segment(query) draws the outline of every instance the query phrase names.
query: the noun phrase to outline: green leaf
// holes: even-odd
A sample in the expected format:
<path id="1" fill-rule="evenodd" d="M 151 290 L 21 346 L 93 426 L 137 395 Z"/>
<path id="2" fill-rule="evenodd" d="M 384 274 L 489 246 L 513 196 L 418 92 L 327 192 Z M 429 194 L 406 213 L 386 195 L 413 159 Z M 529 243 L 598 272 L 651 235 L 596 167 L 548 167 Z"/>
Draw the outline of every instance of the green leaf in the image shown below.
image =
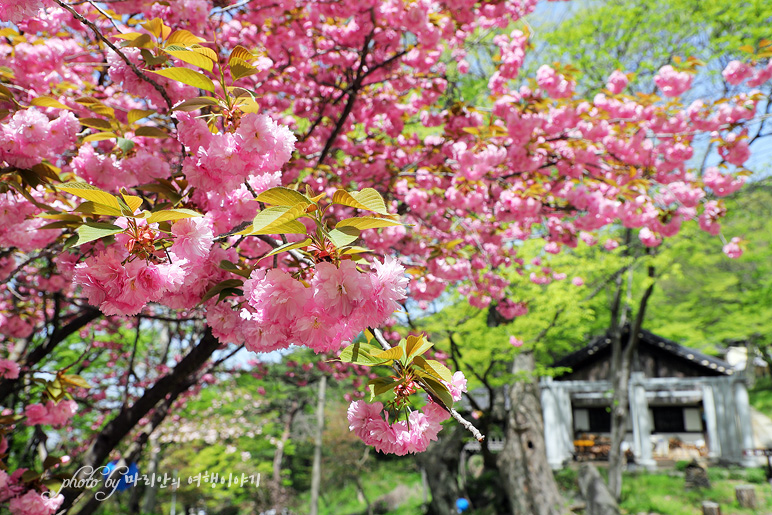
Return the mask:
<path id="1" fill-rule="evenodd" d="M 117 145 L 121 150 L 125 154 L 129 153 L 133 149 L 135 145 L 133 141 L 127 138 L 119 137 L 117 140 Z"/>
<path id="2" fill-rule="evenodd" d="M 186 68 L 175 67 L 155 71 L 149 70 L 144 71 L 157 74 L 175 81 L 214 93 L 215 89 L 214 83 L 207 77 L 202 74 Z"/>
<path id="3" fill-rule="evenodd" d="M 312 243 L 312 238 L 307 238 L 299 242 L 289 242 L 273 249 L 272 251 L 261 258 L 260 260 L 264 259 L 283 252 L 305 247 Z"/>
<path id="4" fill-rule="evenodd" d="M 243 281 L 239 279 L 228 279 L 216 284 L 208 290 L 201 300 L 199 304 L 203 304 L 203 303 L 226 290 L 228 290 L 241 287 L 243 285 Z"/>
<path id="5" fill-rule="evenodd" d="M 100 118 L 86 117 L 84 118 L 79 118 L 78 121 L 81 125 L 92 128 L 98 129 L 104 131 L 111 131 L 112 126 L 110 122 Z"/>
<path id="6" fill-rule="evenodd" d="M 199 217 L 204 216 L 196 211 L 181 208 L 152 212 L 147 221 L 149 223 L 153 223 L 165 221 L 185 219 L 186 218 Z"/>
<path id="7" fill-rule="evenodd" d="M 391 391 L 400 384 L 404 383 L 405 377 L 395 381 L 392 377 L 378 377 L 370 380 L 367 385 L 370 392 L 369 402 L 373 402 L 376 397 L 383 394 Z"/>
<path id="8" fill-rule="evenodd" d="M 157 112 L 153 110 L 131 109 L 127 115 L 127 120 L 130 125 L 138 121 L 151 115 Z"/>
<path id="9" fill-rule="evenodd" d="M 338 248 L 344 247 L 355 241 L 360 236 L 360 231 L 356 227 L 346 226 L 345 226 L 331 230 L 328 234 L 330 241 Z"/>
<path id="10" fill-rule="evenodd" d="M 257 213 L 253 221 L 252 228 L 249 234 L 276 234 L 289 233 L 306 234 L 306 228 L 302 223 L 295 221 L 300 217 L 304 215 L 307 204 L 303 203 L 298 203 L 292 207 L 284 206 L 269 207 Z"/>
<path id="11" fill-rule="evenodd" d="M 413 358 L 413 362 L 437 378 L 441 379 L 448 383 L 452 383 L 453 375 L 447 367 L 438 361 L 434 360 L 426 360 L 421 356 L 417 356 Z"/>
<path id="12" fill-rule="evenodd" d="M 190 31 L 182 29 L 174 31 L 168 38 L 167 43 L 171 45 L 176 44 L 186 46 L 193 44 L 205 42 L 205 39 L 199 37 L 192 34 Z"/>
<path id="13" fill-rule="evenodd" d="M 135 129 L 135 135 L 138 136 L 154 138 L 168 138 L 169 134 L 162 130 L 156 127 L 150 126 L 143 126 Z"/>
<path id="14" fill-rule="evenodd" d="M 446 386 L 430 377 L 420 376 L 419 383 L 421 383 L 425 390 L 438 398 L 448 407 L 453 407 L 453 399 Z"/>
<path id="15" fill-rule="evenodd" d="M 73 211 L 86 214 L 90 214 L 112 216 L 123 216 L 120 208 L 115 208 L 89 201 L 83 203 L 76 207 Z"/>
<path id="16" fill-rule="evenodd" d="M 251 275 L 251 271 L 249 269 L 241 268 L 234 263 L 227 260 L 221 260 L 219 267 L 224 270 L 227 270 L 233 273 L 241 276 L 248 279 Z"/>
<path id="17" fill-rule="evenodd" d="M 116 197 L 96 187 L 86 183 L 74 182 L 58 187 L 59 189 L 66 192 L 84 199 L 120 210 L 121 206 Z"/>
<path id="18" fill-rule="evenodd" d="M 234 81 L 254 74 L 258 73 L 257 69 L 249 64 L 245 61 L 237 58 L 231 58 L 229 65 L 231 75 Z"/>
<path id="19" fill-rule="evenodd" d="M 346 347 L 340 354 L 339 359 L 343 362 L 367 366 L 375 366 L 383 364 L 389 361 L 374 356 L 382 351 L 378 348 L 369 344 L 360 342 L 356 342 Z"/>
<path id="20" fill-rule="evenodd" d="M 77 230 L 78 238 L 77 246 L 105 237 L 120 233 L 124 231 L 124 229 L 112 224 L 91 222 L 80 226 Z"/>
<path id="21" fill-rule="evenodd" d="M 45 96 L 34 98 L 30 101 L 31 105 L 41 107 L 52 107 L 54 108 L 70 110 L 70 108 L 57 100 L 51 97 Z"/>
<path id="22" fill-rule="evenodd" d="M 407 362 L 410 362 L 414 357 L 423 355 L 427 351 L 434 345 L 423 338 L 425 336 L 422 334 L 418 336 L 410 335 L 404 341 L 404 348 Z"/>
<path id="23" fill-rule="evenodd" d="M 403 349 L 398 346 L 394 346 L 387 350 L 384 350 L 374 355 L 375 359 L 376 358 L 387 360 L 398 360 L 402 358 L 403 354 Z"/>
<path id="24" fill-rule="evenodd" d="M 82 140 L 84 143 L 91 142 L 96 142 L 106 140 L 119 138 L 114 132 L 99 132 L 97 133 L 91 134 L 87 136 Z"/>
<path id="25" fill-rule="evenodd" d="M 370 211 L 380 214 L 394 217 L 387 210 L 383 199 L 379 193 L 373 188 L 366 188 L 361 191 L 350 193 L 342 189 L 337 190 L 333 196 L 333 203 Z"/>
<path id="26" fill-rule="evenodd" d="M 402 225 L 401 222 L 393 220 L 373 217 L 355 217 L 349 218 L 340 221 L 336 224 L 336 228 L 347 227 L 354 227 L 362 231 L 362 230 L 385 227 Z"/>
<path id="27" fill-rule="evenodd" d="M 176 110 L 188 112 L 200 109 L 203 107 L 211 106 L 215 106 L 220 105 L 215 98 L 209 97 L 198 97 L 192 99 L 186 100 L 175 106 L 172 110 Z"/>
<path id="28" fill-rule="evenodd" d="M 267 204 L 275 206 L 295 206 L 303 203 L 308 206 L 313 203 L 304 195 L 294 190 L 284 187 L 273 187 L 263 192 L 256 197 L 255 200 Z"/>
<path id="29" fill-rule="evenodd" d="M 231 52 L 229 59 L 229 65 L 233 64 L 234 60 L 240 60 L 244 62 L 249 63 L 255 59 L 255 55 L 251 53 L 248 49 L 240 45 L 236 45 Z"/>
<path id="30" fill-rule="evenodd" d="M 189 50 L 171 50 L 167 48 L 164 51 L 172 56 L 185 62 L 206 70 L 212 73 L 213 67 L 213 61 L 200 53 Z"/>

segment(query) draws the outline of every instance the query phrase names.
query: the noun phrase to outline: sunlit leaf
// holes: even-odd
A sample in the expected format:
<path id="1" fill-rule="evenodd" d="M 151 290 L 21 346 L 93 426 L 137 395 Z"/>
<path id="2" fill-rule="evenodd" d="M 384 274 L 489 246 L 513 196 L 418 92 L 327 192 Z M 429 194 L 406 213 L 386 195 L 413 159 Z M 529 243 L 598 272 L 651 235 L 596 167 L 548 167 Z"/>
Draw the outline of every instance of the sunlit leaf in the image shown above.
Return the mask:
<path id="1" fill-rule="evenodd" d="M 77 230 L 78 238 L 77 246 L 105 237 L 120 233 L 124 231 L 124 229 L 115 225 L 107 223 L 90 222 L 80 226 Z"/>
<path id="2" fill-rule="evenodd" d="M 31 105 L 41 107 L 52 107 L 54 108 L 70 110 L 71 108 L 63 104 L 57 100 L 51 97 L 45 96 L 34 98 L 30 101 Z"/>
<path id="3" fill-rule="evenodd" d="M 270 205 L 277 206 L 295 206 L 304 203 L 308 206 L 312 202 L 304 195 L 294 190 L 284 187 L 273 187 L 259 194 L 254 200 Z"/>
<path id="4" fill-rule="evenodd" d="M 175 209 L 157 211 L 151 214 L 147 219 L 147 223 L 152 223 L 190 218 L 204 216 L 199 213 L 188 209 L 179 208 Z"/>
<path id="5" fill-rule="evenodd" d="M 175 81 L 214 93 L 215 87 L 213 81 L 202 74 L 187 68 L 175 67 L 155 71 L 151 70 L 144 70 L 147 72 L 157 74 Z"/>
<path id="6" fill-rule="evenodd" d="M 360 231 L 356 227 L 346 226 L 345 226 L 328 231 L 329 240 L 334 244 L 336 248 L 341 248 L 346 246 L 355 241 L 360 235 Z"/>
<path id="7" fill-rule="evenodd" d="M 82 139 L 84 143 L 91 142 L 96 142 L 106 140 L 119 138 L 116 133 L 107 131 L 109 132 L 100 132 L 89 135 Z"/>
<path id="8" fill-rule="evenodd" d="M 131 109 L 127 115 L 127 120 L 129 124 L 133 124 L 139 120 L 147 117 L 157 112 L 153 110 Z"/>
<path id="9" fill-rule="evenodd" d="M 104 131 L 111 131 L 112 126 L 110 122 L 106 120 L 99 118 L 93 118 L 87 117 L 85 118 L 79 118 L 78 121 L 81 125 L 92 128 L 98 129 Z"/>
<path id="10" fill-rule="evenodd" d="M 135 135 L 138 136 L 154 138 L 168 138 L 169 134 L 162 130 L 156 127 L 150 126 L 143 126 L 135 129 Z"/>
<path id="11" fill-rule="evenodd" d="M 86 183 L 68 183 L 58 188 L 61 190 L 84 199 L 120 210 L 121 206 L 116 197 L 96 187 Z"/>
<path id="12" fill-rule="evenodd" d="M 173 32 L 171 34 L 167 40 L 167 44 L 178 44 L 184 46 L 188 46 L 194 44 L 201 43 L 205 41 L 204 39 L 194 35 L 188 30 L 181 29 Z"/>
<path id="13" fill-rule="evenodd" d="M 368 217 L 355 217 L 353 218 L 348 218 L 340 221 L 336 224 L 336 228 L 347 227 L 354 227 L 360 230 L 402 225 L 397 221 L 382 218 Z"/>
<path id="14" fill-rule="evenodd" d="M 210 72 L 213 70 L 213 61 L 200 53 L 189 50 L 172 50 L 164 49 L 165 52 L 182 61 L 204 69 Z"/>

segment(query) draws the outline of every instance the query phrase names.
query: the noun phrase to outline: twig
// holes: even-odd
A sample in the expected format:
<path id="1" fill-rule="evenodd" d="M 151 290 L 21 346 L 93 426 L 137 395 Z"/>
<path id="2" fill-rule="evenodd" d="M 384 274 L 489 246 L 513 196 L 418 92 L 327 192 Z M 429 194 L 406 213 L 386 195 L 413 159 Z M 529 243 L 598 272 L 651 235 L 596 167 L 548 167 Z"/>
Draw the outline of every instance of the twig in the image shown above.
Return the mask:
<path id="1" fill-rule="evenodd" d="M 165 89 L 139 69 L 134 63 L 129 60 L 127 56 L 108 39 L 102 34 L 98 27 L 75 10 L 69 5 L 59 0 L 54 0 L 57 4 L 69 12 L 79 21 L 90 28 L 99 39 L 101 40 L 123 60 L 139 78 L 151 84 L 159 93 L 167 104 L 169 109 L 173 108 L 173 103 Z"/>

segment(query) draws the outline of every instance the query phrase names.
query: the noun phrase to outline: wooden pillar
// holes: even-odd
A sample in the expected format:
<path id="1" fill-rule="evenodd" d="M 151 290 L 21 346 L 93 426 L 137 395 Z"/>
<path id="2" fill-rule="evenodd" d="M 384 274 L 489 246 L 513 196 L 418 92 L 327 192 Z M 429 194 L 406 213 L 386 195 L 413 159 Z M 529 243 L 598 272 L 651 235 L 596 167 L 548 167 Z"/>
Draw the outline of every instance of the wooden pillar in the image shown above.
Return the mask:
<path id="1" fill-rule="evenodd" d="M 721 510 L 719 504 L 711 501 L 703 501 L 702 506 L 702 511 L 703 515 L 721 515 Z"/>

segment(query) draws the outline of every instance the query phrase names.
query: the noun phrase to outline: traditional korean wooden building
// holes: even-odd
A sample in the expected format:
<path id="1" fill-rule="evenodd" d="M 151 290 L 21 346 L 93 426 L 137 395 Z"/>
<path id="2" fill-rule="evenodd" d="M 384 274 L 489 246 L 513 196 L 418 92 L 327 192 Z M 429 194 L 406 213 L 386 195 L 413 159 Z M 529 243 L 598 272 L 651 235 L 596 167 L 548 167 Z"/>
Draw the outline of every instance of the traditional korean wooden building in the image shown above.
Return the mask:
<path id="1" fill-rule="evenodd" d="M 743 450 L 753 448 L 753 439 L 747 390 L 742 375 L 735 372 L 728 363 L 688 348 L 644 330 L 640 332 L 638 346 L 633 356 L 629 388 L 630 416 L 626 441 L 638 464 L 653 469 L 656 457 L 668 457 L 675 441 L 698 450 L 720 462 L 750 465 L 751 461 L 743 455 Z M 586 347 L 555 362 L 553 367 L 568 367 L 570 371 L 554 378 L 543 378 L 540 383 L 548 461 L 553 468 L 559 468 L 576 456 L 588 436 L 609 436 L 611 423 L 610 408 L 612 396 L 611 369 L 611 340 L 606 334 L 596 338 Z M 629 340 L 625 331 L 622 342 Z"/>

